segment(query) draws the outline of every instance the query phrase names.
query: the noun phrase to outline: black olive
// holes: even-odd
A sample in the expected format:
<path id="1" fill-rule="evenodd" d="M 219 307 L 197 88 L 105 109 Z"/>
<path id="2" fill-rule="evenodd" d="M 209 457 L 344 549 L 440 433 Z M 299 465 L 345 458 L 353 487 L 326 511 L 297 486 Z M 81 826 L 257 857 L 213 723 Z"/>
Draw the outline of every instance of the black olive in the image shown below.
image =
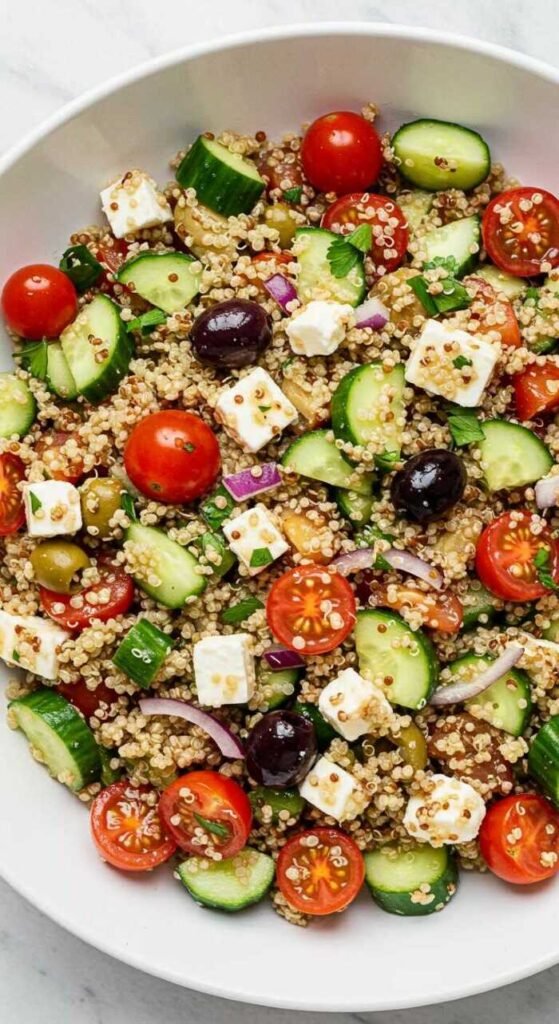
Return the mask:
<path id="1" fill-rule="evenodd" d="M 391 486 L 391 498 L 396 510 L 409 518 L 421 523 L 428 523 L 441 517 L 461 499 L 467 483 L 467 474 L 462 461 L 454 452 L 444 449 L 430 449 L 413 457 L 394 475 Z"/>
<path id="2" fill-rule="evenodd" d="M 255 363 L 271 342 L 272 332 L 269 318 L 264 309 L 256 302 L 242 299 L 235 299 L 217 303 L 197 316 L 191 330 L 191 340 L 196 357 L 204 364 L 219 368 L 237 369 Z"/>
<path id="3" fill-rule="evenodd" d="M 250 776 L 260 784 L 281 788 L 292 786 L 302 781 L 312 766 L 317 754 L 317 742 L 314 724 L 301 714 L 288 710 L 279 710 L 264 715 L 251 731 L 246 744 L 247 766 Z"/>

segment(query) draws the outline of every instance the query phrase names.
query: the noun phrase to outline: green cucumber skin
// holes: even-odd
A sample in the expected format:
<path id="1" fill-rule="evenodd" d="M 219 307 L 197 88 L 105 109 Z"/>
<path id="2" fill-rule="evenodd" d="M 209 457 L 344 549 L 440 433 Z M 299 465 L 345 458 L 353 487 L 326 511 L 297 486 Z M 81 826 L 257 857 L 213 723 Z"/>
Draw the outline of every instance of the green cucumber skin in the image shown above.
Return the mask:
<path id="1" fill-rule="evenodd" d="M 134 285 L 134 292 L 169 315 L 184 309 L 198 293 L 201 275 L 201 271 L 193 272 L 191 268 L 196 262 L 191 256 L 177 252 L 167 253 L 143 252 L 124 263 L 117 273 L 117 280 L 125 286 Z M 164 280 L 170 273 L 174 273 L 180 278 L 174 286 Z M 184 276 L 182 283 L 180 279 L 181 272 Z M 173 287 L 176 294 L 173 299 Z"/>
<path id="2" fill-rule="evenodd" d="M 493 708 L 483 717 L 497 728 L 515 737 L 523 734 L 530 720 L 533 709 L 530 678 L 524 671 L 512 668 L 505 674 L 507 679 L 512 679 L 516 685 L 517 691 L 516 697 L 507 689 L 504 694 L 504 700 L 505 704 L 504 713 L 499 713 L 498 708 Z M 483 693 L 465 702 L 465 706 L 468 710 L 474 707 L 485 707 L 486 703 L 503 703 L 503 687 L 499 679 Z M 453 676 L 457 675 L 461 667 L 470 665 L 477 666 L 480 675 L 491 663 L 492 659 L 472 654 L 467 654 L 452 662 L 448 667 Z M 519 708 L 518 703 L 514 704 L 515 700 L 522 699 L 526 701 L 526 708 Z M 490 700 L 494 696 L 494 702 Z"/>
<path id="3" fill-rule="evenodd" d="M 56 779 L 61 770 L 72 770 L 73 779 L 65 784 L 73 791 L 78 791 L 100 779 L 102 768 L 98 745 L 91 730 L 83 718 L 70 702 L 52 689 L 42 688 L 22 698 L 12 701 L 9 706 L 19 727 L 26 735 L 30 743 L 40 749 L 33 736 L 34 729 L 39 725 L 42 730 L 48 730 L 54 734 L 65 751 L 64 764 L 56 765 L 45 760 L 46 767 Z"/>
<path id="4" fill-rule="evenodd" d="M 271 693 L 267 700 L 265 711 L 272 711 L 284 705 L 292 699 L 295 693 L 301 674 L 300 670 L 295 668 L 278 671 L 273 671 L 265 667 L 265 663 L 262 659 L 258 668 L 257 677 L 257 689 L 264 698 L 263 688 L 270 687 Z M 287 695 L 280 684 L 287 684 L 292 687 L 291 693 Z"/>
<path id="5" fill-rule="evenodd" d="M 399 171 L 403 177 L 417 187 L 429 191 L 436 191 L 453 188 L 467 191 L 476 187 L 486 179 L 490 171 L 491 159 L 488 145 L 478 132 L 459 124 L 436 119 L 419 119 L 402 125 L 392 138 L 392 146 L 396 155 L 400 160 Z M 407 140 L 414 135 L 434 134 L 437 132 L 453 136 L 459 142 L 467 138 L 469 143 L 477 148 L 479 167 L 469 169 L 459 166 L 454 170 L 438 168 L 434 162 L 437 155 L 435 143 L 432 156 L 422 158 L 434 166 L 418 167 L 413 168 L 406 164 L 409 143 Z"/>
<path id="6" fill-rule="evenodd" d="M 347 490 L 352 490 L 361 495 L 369 496 L 372 488 L 372 476 L 362 477 L 362 483 L 356 486 L 355 480 L 349 480 L 354 474 L 354 467 L 327 437 L 328 430 L 314 430 L 303 435 L 292 443 L 284 454 L 282 460 L 282 465 L 287 469 L 304 476 L 333 486 L 345 487 L 341 480 L 343 475 L 347 471 Z M 309 471 L 304 472 L 299 468 L 294 468 L 293 462 L 297 459 L 297 466 L 301 465 L 299 459 L 302 451 L 306 453 L 311 448 L 311 464 L 314 460 L 313 450 L 315 442 L 317 450 L 324 451 L 328 457 L 332 449 L 331 456 L 336 464 L 336 480 L 329 471 L 321 477 L 315 476 Z"/>
<path id="7" fill-rule="evenodd" d="M 381 363 L 375 362 L 356 367 L 343 377 L 333 395 L 331 405 L 331 416 L 334 433 L 343 440 L 358 445 L 367 444 L 368 440 L 358 429 L 354 423 L 350 408 L 352 393 L 362 382 L 371 378 L 370 393 L 372 398 L 379 398 L 374 392 L 374 388 L 378 387 L 377 374 L 383 374 L 382 383 L 391 384 L 393 388 L 397 388 L 399 393 L 392 402 L 397 406 L 402 405 L 402 397 L 405 385 L 404 376 L 404 365 L 398 365 L 388 374 L 384 374 Z M 392 430 L 386 444 L 387 450 L 400 452 L 401 439 L 399 430 Z M 396 408 L 395 419 L 404 410 Z M 379 421 L 379 430 L 381 425 Z"/>
<path id="8" fill-rule="evenodd" d="M 379 907 L 385 911 L 400 916 L 427 916 L 439 911 L 450 902 L 457 890 L 459 879 L 458 868 L 454 855 L 449 851 L 445 870 L 436 881 L 430 882 L 430 895 L 434 896 L 434 900 L 424 904 L 412 901 L 410 892 L 389 891 L 381 889 L 372 883 L 368 869 L 371 861 L 370 854 L 365 853 L 366 883 L 372 898 Z"/>
<path id="9" fill-rule="evenodd" d="M 454 257 L 457 263 L 456 277 L 460 278 L 469 273 L 474 269 L 478 261 L 481 244 L 481 223 L 478 216 L 474 215 L 434 229 L 421 237 L 419 241 L 420 248 L 426 253 L 426 262 L 436 258 L 443 258 Z M 462 235 L 471 234 L 470 245 L 475 245 L 479 247 L 477 252 L 471 254 L 469 247 L 465 247 Z"/>
<path id="10" fill-rule="evenodd" d="M 203 136 L 199 136 L 178 167 L 176 174 L 177 181 L 184 188 L 195 188 L 199 202 L 222 216 L 228 217 L 250 212 L 261 195 L 265 187 L 265 182 L 255 177 L 244 176 L 228 167 L 226 171 L 219 163 L 219 159 L 209 152 Z M 235 177 L 235 188 L 231 188 L 231 178 Z"/>
<path id="11" fill-rule="evenodd" d="M 305 801 L 300 795 L 297 789 L 280 789 L 272 787 L 258 786 L 249 792 L 249 797 L 255 818 L 262 824 L 268 823 L 262 816 L 262 809 L 265 805 L 272 809 L 271 823 L 277 825 L 281 819 L 279 815 L 281 811 L 287 811 L 292 818 L 299 819 L 305 807 Z"/>
<path id="12" fill-rule="evenodd" d="M 195 573 L 196 559 L 187 550 L 171 539 L 162 531 L 156 528 L 134 523 L 127 528 L 126 539 L 151 548 L 159 556 L 166 556 L 166 559 L 175 560 L 173 571 L 169 574 L 165 568 L 165 574 L 170 578 L 166 580 L 162 577 L 162 583 L 155 587 L 134 576 L 137 586 L 156 601 L 168 608 L 178 609 L 183 607 L 188 597 L 197 596 L 203 592 L 207 584 L 206 577 Z M 184 566 L 184 572 L 180 575 L 177 560 Z"/>
<path id="13" fill-rule="evenodd" d="M 348 519 L 352 526 L 356 528 L 364 526 L 370 519 L 374 505 L 374 501 L 372 497 L 360 495 L 353 491 L 336 488 L 334 496 L 337 505 L 342 514 Z"/>
<path id="14" fill-rule="evenodd" d="M 20 439 L 27 434 L 36 417 L 37 411 L 37 405 L 34 397 L 25 382 L 8 372 L 0 374 L 0 437 L 9 438 L 16 434 Z M 13 397 L 16 393 L 26 401 L 15 401 Z"/>
<path id="15" fill-rule="evenodd" d="M 479 623 L 482 615 L 487 616 L 487 620 L 482 624 L 486 626 L 491 624 L 497 615 L 500 606 L 496 598 L 480 584 L 477 590 L 472 589 L 468 592 L 475 598 L 474 603 L 469 605 L 463 601 L 464 614 L 462 628 L 465 631 L 472 629 Z"/>
<path id="16" fill-rule="evenodd" d="M 497 292 L 501 292 L 507 298 L 512 301 L 523 296 L 528 286 L 525 279 L 519 278 L 500 270 L 495 266 L 491 264 L 485 264 L 476 270 L 476 276 L 480 277 L 489 283 Z"/>
<path id="17" fill-rule="evenodd" d="M 531 745 L 528 756 L 528 772 L 536 781 L 555 806 L 559 808 L 559 715 L 556 715 L 540 728 Z"/>
<path id="18" fill-rule="evenodd" d="M 71 324 L 63 331 L 60 338 L 62 349 L 79 392 L 92 404 L 98 404 L 117 389 L 122 379 L 126 376 L 134 350 L 132 339 L 120 317 L 120 308 L 105 295 L 97 295 L 88 306 L 84 307 L 79 316 L 94 303 L 105 303 L 105 313 L 112 307 L 113 327 L 116 335 L 112 351 L 103 365 L 99 364 L 99 370 L 93 380 L 80 381 L 80 376 L 76 371 L 76 363 L 73 350 L 74 342 L 72 330 L 75 325 Z"/>
<path id="19" fill-rule="evenodd" d="M 357 621 L 354 633 L 358 658 L 361 666 L 361 660 L 368 645 L 362 641 L 363 629 L 364 625 L 372 628 L 376 625 L 384 625 L 386 629 L 395 624 L 398 631 L 404 631 L 412 637 L 419 647 L 424 664 L 426 677 L 421 692 L 418 692 L 417 699 L 413 701 L 408 697 L 402 699 L 402 689 L 406 689 L 406 683 L 401 687 L 396 679 L 386 694 L 388 700 L 395 705 L 417 710 L 423 708 L 428 702 L 438 683 L 439 669 L 438 662 L 432 642 L 420 630 L 412 631 L 403 618 L 395 612 L 382 611 L 378 609 L 362 609 L 357 612 Z M 379 669 L 382 664 L 382 651 L 378 656 Z"/>
<path id="20" fill-rule="evenodd" d="M 553 460 L 547 446 L 530 430 L 522 425 L 503 420 L 494 419 L 483 422 L 484 440 L 476 443 L 481 453 L 481 465 L 484 471 L 484 478 L 490 492 L 520 487 L 533 483 L 547 474 L 553 465 Z M 506 464 L 506 454 L 521 445 L 521 457 L 522 471 L 521 475 L 503 473 L 503 468 Z"/>
<path id="21" fill-rule="evenodd" d="M 52 392 L 64 401 L 72 401 L 78 397 L 78 390 L 61 346 L 60 342 L 52 342 L 48 344 L 46 380 L 47 385 Z"/>
<path id="22" fill-rule="evenodd" d="M 200 870 L 194 875 L 188 871 L 188 867 L 195 858 L 191 858 L 179 865 L 178 872 L 181 882 L 192 897 L 201 906 L 230 913 L 242 910 L 261 901 L 271 887 L 275 874 L 275 867 L 273 859 L 266 854 L 258 853 L 258 867 L 264 867 L 262 876 L 257 885 L 252 878 L 248 883 L 238 883 L 233 886 L 236 894 L 223 897 L 211 892 L 211 874 L 218 874 L 229 866 L 227 860 L 211 865 L 204 873 Z M 241 851 L 236 857 L 242 857 L 245 851 Z M 202 875 L 202 886 L 198 883 Z M 258 852 L 250 850 L 250 854 Z M 230 862 L 237 858 L 230 858 Z"/>

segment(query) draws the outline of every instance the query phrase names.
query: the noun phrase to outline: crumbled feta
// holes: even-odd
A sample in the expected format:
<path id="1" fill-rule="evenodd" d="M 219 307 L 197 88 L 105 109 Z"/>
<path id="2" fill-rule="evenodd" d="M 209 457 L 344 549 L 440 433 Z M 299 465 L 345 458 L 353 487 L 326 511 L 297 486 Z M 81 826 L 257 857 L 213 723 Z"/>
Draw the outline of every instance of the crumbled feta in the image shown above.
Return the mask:
<path id="1" fill-rule="evenodd" d="M 485 388 L 489 382 L 500 354 L 500 345 L 496 342 L 490 342 L 480 334 L 472 334 L 459 329 L 455 329 L 435 320 L 427 320 L 406 365 L 405 376 L 406 381 L 431 393 L 445 398 L 465 407 L 475 407 L 481 402 Z"/>
<path id="2" fill-rule="evenodd" d="M 302 797 L 319 810 L 341 822 L 358 816 L 364 809 L 367 803 L 367 795 L 354 777 L 348 772 L 325 757 L 320 757 L 298 788 Z"/>
<path id="3" fill-rule="evenodd" d="M 345 338 L 348 327 L 352 324 L 354 311 L 350 305 L 327 300 L 316 300 L 310 302 L 303 310 L 292 317 L 286 328 L 292 350 L 299 355 L 310 356 L 327 356 L 333 354 Z"/>
<path id="4" fill-rule="evenodd" d="M 194 672 L 198 701 L 202 706 L 217 707 L 228 704 L 247 703 L 253 695 L 255 688 L 255 671 L 251 637 L 244 632 L 230 635 L 224 635 L 207 637 L 194 644 L 193 651 Z"/>
<path id="5" fill-rule="evenodd" d="M 17 616 L 0 609 L 0 658 L 10 665 L 16 666 L 49 680 L 55 680 L 58 675 L 58 651 L 61 644 L 71 635 L 54 623 L 37 616 Z"/>
<path id="6" fill-rule="evenodd" d="M 287 551 L 289 546 L 276 526 L 267 509 L 263 504 L 258 504 L 224 523 L 222 528 L 231 550 L 248 569 L 250 575 L 256 575 Z"/>
<path id="7" fill-rule="evenodd" d="M 361 676 L 351 667 L 341 673 L 321 691 L 318 703 L 321 714 L 348 742 L 352 742 L 367 733 L 374 732 L 374 726 L 391 720 L 394 714 L 393 709 L 381 690 L 374 684 Z"/>
<path id="8" fill-rule="evenodd" d="M 430 780 L 434 785 L 432 792 L 412 796 L 408 802 L 403 821 L 404 826 L 409 835 L 418 841 L 430 843 L 434 846 L 469 842 L 477 836 L 486 812 L 484 801 L 474 788 L 466 782 L 440 774 L 434 774 Z"/>
<path id="9" fill-rule="evenodd" d="M 33 537 L 51 537 L 59 535 L 76 533 L 82 526 L 82 517 L 79 491 L 73 484 L 63 481 L 50 480 L 34 483 L 24 485 L 23 496 L 28 532 Z"/>
<path id="10" fill-rule="evenodd" d="M 139 170 L 131 170 L 114 181 L 100 193 L 102 208 L 110 224 L 113 234 L 118 238 L 122 238 L 126 235 L 173 220 L 173 213 L 164 195 L 158 191 L 156 183 L 149 175 Z"/>
<path id="11" fill-rule="evenodd" d="M 228 434 L 242 447 L 249 452 L 257 452 L 272 440 L 277 440 L 284 429 L 297 418 L 297 411 L 268 373 L 264 369 L 257 367 L 244 377 L 233 387 L 221 393 L 216 404 L 216 416 Z"/>

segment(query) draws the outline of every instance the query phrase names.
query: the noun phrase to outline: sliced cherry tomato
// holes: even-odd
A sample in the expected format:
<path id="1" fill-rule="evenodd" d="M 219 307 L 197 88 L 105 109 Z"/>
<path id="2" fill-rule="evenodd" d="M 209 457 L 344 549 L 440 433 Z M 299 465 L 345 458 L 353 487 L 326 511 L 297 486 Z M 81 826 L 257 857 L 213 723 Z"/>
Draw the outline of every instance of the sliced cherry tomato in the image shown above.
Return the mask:
<path id="1" fill-rule="evenodd" d="M 258 162 L 259 173 L 266 179 L 268 191 L 278 190 L 285 191 L 302 186 L 303 178 L 299 154 L 292 152 L 278 156 L 268 153 Z"/>
<path id="2" fill-rule="evenodd" d="M 115 691 L 110 689 L 103 683 L 99 683 L 94 691 L 87 687 L 85 680 L 81 679 L 74 683 L 59 683 L 56 687 L 57 691 L 74 705 L 89 720 L 103 703 L 111 706 L 119 698 Z"/>
<path id="3" fill-rule="evenodd" d="M 58 337 L 61 332 L 76 316 L 78 307 L 77 293 L 73 284 L 67 276 L 57 268 L 46 264 L 36 264 L 23 267 L 13 273 L 5 283 L 2 293 L 1 302 L 3 315 L 9 327 L 16 333 L 27 339 L 37 340 Z"/>
<path id="4" fill-rule="evenodd" d="M 482 334 L 492 331 L 499 331 L 502 344 L 509 347 L 521 347 L 522 341 L 519 326 L 511 303 L 505 296 L 500 294 L 483 278 L 473 276 L 468 279 L 466 283 L 475 285 L 476 294 L 470 310 L 472 320 L 477 320 L 477 331 Z"/>
<path id="5" fill-rule="evenodd" d="M 156 791 L 149 786 L 135 787 L 128 781 L 119 781 L 102 790 L 92 803 L 90 820 L 92 836 L 98 851 L 103 859 L 115 867 L 127 871 L 147 871 L 168 860 L 176 850 L 176 844 L 166 831 L 159 814 Z"/>
<path id="6" fill-rule="evenodd" d="M 267 601 L 266 613 L 269 626 L 276 639 L 291 649 L 303 655 L 311 655 L 328 652 L 340 645 L 354 627 L 356 607 L 354 594 L 348 581 L 332 568 L 304 565 L 289 570 L 276 580 L 272 586 Z"/>
<path id="7" fill-rule="evenodd" d="M 533 419 L 541 413 L 551 411 L 559 407 L 559 363 L 551 358 L 547 358 L 544 365 L 533 364 L 514 376 L 515 401 L 518 418 L 524 421 Z"/>
<path id="8" fill-rule="evenodd" d="M 546 272 L 546 264 L 550 269 L 559 266 L 559 200 L 547 190 L 530 187 L 523 187 L 509 190 L 498 195 L 489 203 L 483 216 L 482 231 L 484 245 L 492 261 L 501 269 L 516 276 L 529 277 Z"/>
<path id="9" fill-rule="evenodd" d="M 149 415 L 135 426 L 129 437 L 124 454 L 126 472 L 135 486 L 146 496 L 161 502 L 176 504 L 191 502 L 205 493 L 216 480 L 221 464 L 219 446 L 214 433 L 198 415 L 180 410 L 166 410 Z"/>
<path id="10" fill-rule="evenodd" d="M 411 585 L 399 584 L 387 586 L 378 582 L 378 578 L 372 572 L 364 572 L 356 586 L 356 592 L 362 604 L 390 608 L 401 611 L 407 608 L 415 610 L 421 614 L 423 622 L 427 627 L 446 633 L 453 634 L 461 629 L 463 621 L 463 606 L 459 599 L 450 592 L 425 593 Z"/>
<path id="11" fill-rule="evenodd" d="M 134 598 L 134 588 L 132 580 L 121 567 L 107 563 L 101 566 L 101 580 L 76 594 L 61 594 L 43 587 L 39 587 L 39 597 L 42 608 L 51 618 L 67 630 L 76 632 L 87 628 L 94 619 L 104 622 L 128 611 Z M 109 600 L 102 603 L 93 603 L 88 600 L 91 595 L 98 595 L 109 589 Z M 81 607 L 74 607 L 71 602 L 76 603 L 77 596 L 81 596 L 83 602 Z"/>
<path id="12" fill-rule="evenodd" d="M 555 875 L 559 869 L 559 812 L 543 797 L 535 793 L 508 796 L 493 804 L 489 808 L 482 824 L 479 836 L 480 851 L 490 870 L 501 879 L 514 884 L 529 884 L 542 881 Z"/>
<path id="13" fill-rule="evenodd" d="M 533 561 L 541 550 L 548 553 L 547 568 L 554 580 L 559 584 L 559 546 L 546 526 L 537 535 L 531 531 L 531 513 L 527 511 L 516 511 L 512 513 L 503 513 L 484 529 L 477 542 L 475 568 L 482 584 L 496 596 L 506 601 L 521 602 L 537 600 L 551 591 L 539 581 L 537 565 Z"/>
<path id="14" fill-rule="evenodd" d="M 399 267 L 406 254 L 409 238 L 406 217 L 394 200 L 389 197 L 368 193 L 354 193 L 340 198 L 327 209 L 322 220 L 322 226 L 335 232 L 347 234 L 363 223 L 371 225 L 373 234 L 373 243 L 369 255 L 377 268 L 382 267 L 386 273 L 393 271 Z"/>
<path id="15" fill-rule="evenodd" d="M 111 239 L 111 244 L 107 241 L 100 244 L 97 248 L 96 257 L 99 262 L 105 265 L 111 274 L 115 274 L 126 260 L 128 252 L 128 246 L 122 239 Z"/>
<path id="16" fill-rule="evenodd" d="M 312 123 L 304 136 L 301 153 L 304 171 L 311 184 L 322 192 L 335 192 L 340 195 L 365 190 L 376 182 L 382 165 L 382 151 L 379 136 L 371 123 L 361 116 L 353 112 L 333 112 L 319 118 Z"/>
<path id="17" fill-rule="evenodd" d="M 293 908 L 304 913 L 321 916 L 344 910 L 358 895 L 364 880 L 364 859 L 356 843 L 344 832 L 335 828 L 317 827 L 293 836 L 281 849 L 277 864 L 277 884 L 284 897 Z"/>
<path id="18" fill-rule="evenodd" d="M 21 492 L 18 485 L 25 479 L 25 468 L 21 459 L 17 456 L 10 453 L 0 454 L 0 536 L 5 536 L 15 532 L 25 523 L 25 511 Z"/>
<path id="19" fill-rule="evenodd" d="M 276 252 L 264 251 L 254 255 L 252 258 L 252 263 L 257 265 L 260 271 L 260 275 L 264 280 L 270 274 L 274 272 L 271 268 L 268 272 L 266 265 L 273 262 L 280 266 L 289 264 L 294 258 L 291 252 L 287 251 Z"/>
<path id="20" fill-rule="evenodd" d="M 39 459 L 44 462 L 49 478 L 75 484 L 83 477 L 84 468 L 81 458 L 70 459 L 65 450 L 65 445 L 73 436 L 70 432 L 62 430 L 56 430 L 41 436 L 36 444 L 35 450 Z"/>
<path id="21" fill-rule="evenodd" d="M 215 851 L 225 858 L 234 856 L 246 845 L 252 825 L 252 811 L 248 796 L 237 782 L 215 771 L 203 770 L 190 772 L 177 779 L 163 791 L 160 802 L 160 812 L 165 825 L 181 849 L 193 854 Z"/>

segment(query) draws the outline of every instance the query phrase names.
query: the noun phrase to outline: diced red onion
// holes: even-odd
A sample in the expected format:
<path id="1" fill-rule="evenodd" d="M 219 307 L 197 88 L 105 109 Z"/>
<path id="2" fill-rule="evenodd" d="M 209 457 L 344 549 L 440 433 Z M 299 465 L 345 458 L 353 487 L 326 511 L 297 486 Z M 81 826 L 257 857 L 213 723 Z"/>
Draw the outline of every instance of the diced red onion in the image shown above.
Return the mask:
<path id="1" fill-rule="evenodd" d="M 263 286 L 277 303 L 283 311 L 288 312 L 287 305 L 298 299 L 297 291 L 293 283 L 281 274 L 277 272 L 263 282 Z"/>
<path id="2" fill-rule="evenodd" d="M 546 477 L 541 479 L 536 483 L 535 492 L 536 503 L 539 509 L 546 509 L 550 507 L 555 506 L 559 503 L 559 474 Z"/>
<path id="3" fill-rule="evenodd" d="M 247 469 L 234 474 L 223 477 L 222 483 L 236 501 L 242 501 L 248 498 L 273 488 L 281 484 L 282 480 L 277 464 L 272 462 Z"/>
<path id="4" fill-rule="evenodd" d="M 158 698 L 147 698 L 139 701 L 140 712 L 145 715 L 160 715 L 180 718 L 202 728 L 216 744 L 224 757 L 235 759 L 244 758 L 245 752 L 240 740 L 221 722 L 212 715 L 200 709 L 189 703 L 174 699 Z"/>
<path id="5" fill-rule="evenodd" d="M 375 330 L 381 330 L 389 320 L 389 312 L 386 306 L 377 298 L 372 297 L 368 299 L 356 308 L 355 313 L 357 327 L 369 327 Z"/>
<path id="6" fill-rule="evenodd" d="M 272 671 L 280 671 L 292 668 L 297 668 L 304 667 L 305 663 L 302 657 L 295 651 L 279 645 L 275 645 L 263 652 L 263 656 Z"/>
<path id="7" fill-rule="evenodd" d="M 330 564 L 343 576 L 347 576 L 354 572 L 361 571 L 372 567 L 375 555 L 374 548 L 367 547 L 358 549 L 354 551 L 337 556 Z"/>
<path id="8" fill-rule="evenodd" d="M 443 586 L 443 577 L 436 569 L 420 558 L 395 548 L 390 549 L 376 553 L 388 562 L 393 569 L 412 575 L 428 583 L 435 589 L 440 590 Z M 335 567 L 340 574 L 346 576 L 353 572 L 361 571 L 372 567 L 375 553 L 375 549 L 369 547 L 360 549 L 337 557 L 331 564 Z"/>
<path id="9" fill-rule="evenodd" d="M 490 686 L 505 674 L 517 663 L 524 653 L 524 648 L 516 644 L 510 644 L 499 658 L 494 661 L 474 679 L 469 681 L 458 681 L 452 684 L 438 688 L 431 698 L 430 703 L 435 706 L 442 707 L 468 700 L 482 693 Z"/>

